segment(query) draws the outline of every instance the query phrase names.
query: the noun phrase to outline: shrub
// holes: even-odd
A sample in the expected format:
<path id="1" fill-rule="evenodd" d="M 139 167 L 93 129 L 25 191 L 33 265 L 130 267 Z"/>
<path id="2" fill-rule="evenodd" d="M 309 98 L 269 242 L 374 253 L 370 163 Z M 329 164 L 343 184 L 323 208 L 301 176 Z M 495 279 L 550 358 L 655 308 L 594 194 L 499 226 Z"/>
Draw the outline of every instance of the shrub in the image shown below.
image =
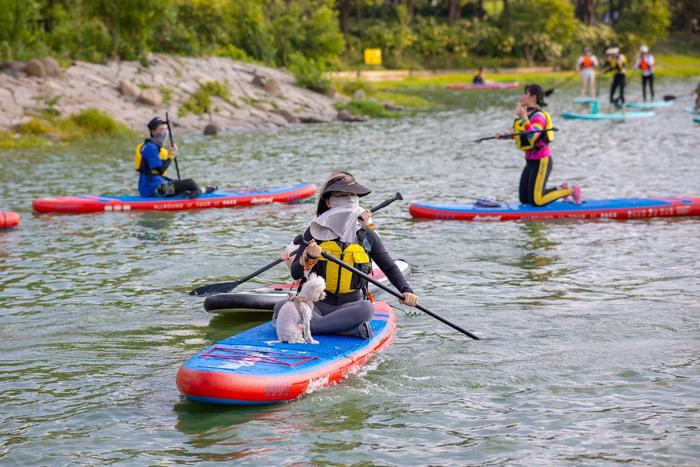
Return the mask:
<path id="1" fill-rule="evenodd" d="M 216 96 L 233 105 L 230 99 L 230 91 L 228 82 L 209 81 L 205 83 L 201 83 L 196 91 L 191 95 L 189 99 L 184 102 L 182 107 L 179 109 L 178 114 L 181 117 L 191 113 L 196 115 L 200 115 L 211 112 L 213 103 L 212 97 Z"/>
<path id="2" fill-rule="evenodd" d="M 399 113 L 394 111 L 390 111 L 384 108 L 384 105 L 375 101 L 367 99 L 354 99 L 346 104 L 338 106 L 338 110 L 346 110 L 354 114 L 364 115 L 373 118 L 395 118 L 399 116 Z"/>
<path id="3" fill-rule="evenodd" d="M 289 70 L 295 77 L 298 85 L 320 93 L 327 93 L 331 82 L 323 77 L 324 68 L 322 64 L 312 59 L 307 58 L 297 52 L 290 56 L 290 61 Z"/>

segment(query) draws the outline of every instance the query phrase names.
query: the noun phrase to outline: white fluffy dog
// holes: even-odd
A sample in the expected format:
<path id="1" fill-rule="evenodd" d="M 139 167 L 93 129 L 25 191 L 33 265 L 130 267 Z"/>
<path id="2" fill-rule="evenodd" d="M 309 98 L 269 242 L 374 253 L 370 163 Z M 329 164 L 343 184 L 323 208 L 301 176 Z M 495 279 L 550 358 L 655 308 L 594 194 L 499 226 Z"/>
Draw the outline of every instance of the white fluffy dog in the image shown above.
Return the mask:
<path id="1" fill-rule="evenodd" d="M 279 341 L 295 344 L 303 343 L 312 344 L 318 344 L 319 342 L 313 339 L 310 329 L 310 324 L 314 302 L 321 300 L 325 298 L 325 289 L 326 285 L 324 279 L 312 273 L 302 287 L 300 293 L 293 297 L 282 306 L 279 311 L 276 320 L 276 330 Z"/>

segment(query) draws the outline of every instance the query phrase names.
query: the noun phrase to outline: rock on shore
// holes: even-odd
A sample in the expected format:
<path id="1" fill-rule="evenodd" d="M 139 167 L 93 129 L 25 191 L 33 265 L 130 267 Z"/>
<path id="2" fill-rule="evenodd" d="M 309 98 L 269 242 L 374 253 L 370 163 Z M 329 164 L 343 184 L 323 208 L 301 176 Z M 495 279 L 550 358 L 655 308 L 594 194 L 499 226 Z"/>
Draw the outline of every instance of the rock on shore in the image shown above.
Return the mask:
<path id="1" fill-rule="evenodd" d="M 43 109 L 50 105 L 64 116 L 75 114 L 89 108 L 96 108 L 135 130 L 145 131 L 145 123 L 156 115 L 164 116 L 167 110 L 178 128 L 184 131 L 202 133 L 207 124 L 214 123 L 222 131 L 282 126 L 288 126 L 297 122 L 322 122 L 335 120 L 338 114 L 330 97 L 296 86 L 292 76 L 280 70 L 220 57 L 194 58 L 155 54 L 149 56 L 148 68 L 135 61 L 111 62 L 105 65 L 76 62 L 62 72 L 49 71 L 34 64 L 39 76 L 31 76 L 17 67 L 0 72 L 0 128 L 7 129 L 28 120 L 32 110 Z M 228 83 L 230 98 L 225 100 L 213 96 L 212 114 L 178 116 L 179 109 L 202 84 L 210 81 Z"/>

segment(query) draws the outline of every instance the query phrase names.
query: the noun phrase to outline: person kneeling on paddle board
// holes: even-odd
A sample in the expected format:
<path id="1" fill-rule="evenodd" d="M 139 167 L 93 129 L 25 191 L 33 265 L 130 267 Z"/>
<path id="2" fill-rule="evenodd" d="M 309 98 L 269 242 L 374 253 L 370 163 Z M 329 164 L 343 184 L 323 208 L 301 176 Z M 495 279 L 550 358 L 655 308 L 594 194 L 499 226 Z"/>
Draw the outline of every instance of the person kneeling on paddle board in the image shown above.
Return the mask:
<path id="1" fill-rule="evenodd" d="M 149 132 L 149 137 L 141 144 L 136 147 L 134 167 L 140 173 L 138 187 L 140 197 L 165 197 L 176 196 L 181 194 L 189 198 L 194 198 L 200 195 L 201 191 L 196 183 L 191 179 L 179 180 L 175 181 L 166 176 L 167 169 L 175 158 L 177 154 L 177 145 L 173 146 L 169 152 L 164 146 L 169 134 L 167 122 L 155 116 L 147 125 Z M 215 190 L 207 188 L 207 192 Z"/>
<path id="2" fill-rule="evenodd" d="M 373 262 L 383 271 L 397 290 L 403 294 L 402 305 L 417 306 L 418 299 L 385 247 L 379 235 L 373 230 L 370 213 L 359 205 L 359 198 L 367 195 L 372 191 L 358 183 L 352 175 L 346 172 L 336 172 L 323 185 L 315 217 L 303 236 L 303 243 L 291 264 L 291 275 L 297 281 L 312 272 L 326 279 L 326 298 L 315 303 L 311 325 L 311 334 L 344 334 L 369 339 L 372 335 L 370 324 L 374 311 L 365 280 L 321 256 L 322 251 L 332 255 L 369 275 Z M 286 299 L 276 304 L 274 316 L 286 301 Z"/>
<path id="3" fill-rule="evenodd" d="M 484 85 L 485 83 L 483 74 L 484 72 L 484 68 L 480 67 L 477 74 L 473 77 L 472 81 L 472 85 Z"/>
<path id="4" fill-rule="evenodd" d="M 550 145 L 554 136 L 553 127 L 550 115 L 540 107 L 544 105 L 544 90 L 538 85 L 534 84 L 525 86 L 524 92 L 515 110 L 516 118 L 513 124 L 513 133 L 501 133 L 497 133 L 496 138 L 514 138 L 516 147 L 525 153 L 526 165 L 522 173 L 519 186 L 519 197 L 521 203 L 538 207 L 546 205 L 562 198 L 573 197 L 575 203 L 579 204 L 582 200 L 581 190 L 578 184 L 574 184 L 571 188 L 566 183 L 556 188 L 546 188 L 547 181 L 551 172 L 553 164 Z M 531 134 L 515 136 L 514 133 L 528 132 L 533 130 Z"/>

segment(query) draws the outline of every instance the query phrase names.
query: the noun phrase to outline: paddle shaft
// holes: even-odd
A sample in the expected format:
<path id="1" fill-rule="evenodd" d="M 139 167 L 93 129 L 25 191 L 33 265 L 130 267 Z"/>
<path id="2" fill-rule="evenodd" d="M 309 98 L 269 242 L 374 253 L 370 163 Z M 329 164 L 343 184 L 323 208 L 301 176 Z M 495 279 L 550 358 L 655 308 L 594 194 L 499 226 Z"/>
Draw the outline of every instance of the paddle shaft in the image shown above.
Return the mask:
<path id="1" fill-rule="evenodd" d="M 554 127 L 549 129 L 536 130 L 509 134 L 503 135 L 499 137 L 497 136 L 487 137 L 474 140 L 471 142 L 479 143 L 483 141 L 497 139 L 508 139 L 512 137 L 519 136 L 527 135 L 549 131 L 559 131 L 559 128 Z"/>
<path id="2" fill-rule="evenodd" d="M 173 136 L 169 119 L 168 112 L 166 112 L 166 122 L 168 129 L 169 136 L 171 147 L 172 148 L 174 147 L 174 143 Z M 179 181 L 181 178 L 178 164 L 177 155 L 174 159 L 177 177 Z"/>
<path id="3" fill-rule="evenodd" d="M 352 272 L 385 291 L 402 300 L 404 295 L 386 286 L 372 278 L 372 277 L 342 261 L 326 252 L 322 252 L 321 254 L 325 259 L 334 263 Z M 480 340 L 480 338 L 459 326 L 440 316 L 420 305 L 418 303 L 415 307 L 421 311 L 475 340 Z"/>
<path id="4" fill-rule="evenodd" d="M 549 89 L 544 92 L 545 96 L 550 96 L 556 89 L 575 78 L 578 74 L 578 71 L 575 71 L 571 76 Z"/>
<path id="5" fill-rule="evenodd" d="M 274 261 L 237 281 L 212 284 L 200 287 L 191 291 L 188 295 L 195 295 L 195 296 L 213 293 L 224 293 L 229 291 L 241 284 L 249 280 L 283 262 L 282 258 L 279 258 Z M 402 196 L 398 191 L 392 198 L 388 199 L 369 210 L 373 213 L 389 205 L 395 201 L 404 199 Z M 292 256 L 298 254 L 298 249 L 289 254 Z"/>

